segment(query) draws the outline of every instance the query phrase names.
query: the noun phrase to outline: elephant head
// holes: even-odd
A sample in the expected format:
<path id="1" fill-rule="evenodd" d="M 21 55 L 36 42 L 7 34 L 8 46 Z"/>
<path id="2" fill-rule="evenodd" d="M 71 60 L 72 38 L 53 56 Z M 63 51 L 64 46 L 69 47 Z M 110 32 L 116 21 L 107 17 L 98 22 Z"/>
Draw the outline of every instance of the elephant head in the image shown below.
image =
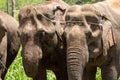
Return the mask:
<path id="1" fill-rule="evenodd" d="M 41 62 L 44 57 L 45 56 L 49 53 L 52 53 L 58 44 L 58 34 L 56 34 L 57 32 L 60 33 L 61 33 L 61 29 L 60 31 L 57 31 L 57 27 L 61 28 L 63 27 L 59 27 L 61 25 L 62 26 L 62 25 L 57 22 L 53 21 L 59 18 L 56 18 L 60 16 L 61 16 L 59 20 L 63 18 L 62 16 L 64 15 L 64 11 L 61 7 L 54 3 L 55 4 L 50 3 L 52 4 L 44 3 L 46 4 L 42 4 L 34 6 L 26 6 L 22 9 L 20 10 L 19 17 L 19 21 L 20 25 L 19 30 L 19 35 L 21 40 L 22 46 L 22 55 L 24 68 L 27 75 L 31 77 L 35 77 L 36 73 L 37 75 L 39 63 Z M 59 26 L 56 26 L 58 23 Z"/>
<path id="2" fill-rule="evenodd" d="M 87 9 L 86 7 L 82 7 L 77 5 L 73 5 L 75 6 L 72 6 L 67 10 L 65 19 L 66 21 L 65 31 L 64 34 L 66 42 L 67 54 L 67 67 L 69 80 L 82 80 L 83 71 L 85 66 L 88 61 L 89 58 L 95 58 L 101 54 L 102 44 L 102 32 L 103 32 L 102 28 L 100 24 L 101 24 L 101 19 L 102 17 L 95 11 L 91 9 Z"/>

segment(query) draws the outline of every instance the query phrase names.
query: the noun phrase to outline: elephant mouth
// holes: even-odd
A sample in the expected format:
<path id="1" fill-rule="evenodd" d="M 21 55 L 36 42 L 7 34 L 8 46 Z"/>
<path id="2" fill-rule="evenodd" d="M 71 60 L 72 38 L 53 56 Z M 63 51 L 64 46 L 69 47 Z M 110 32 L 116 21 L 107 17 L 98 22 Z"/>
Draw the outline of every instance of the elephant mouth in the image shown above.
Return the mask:
<path id="1" fill-rule="evenodd" d="M 100 55 L 102 50 L 101 51 L 101 47 L 100 49 L 96 44 L 92 44 L 92 43 L 88 46 L 89 56 L 91 58 L 96 58 Z"/>

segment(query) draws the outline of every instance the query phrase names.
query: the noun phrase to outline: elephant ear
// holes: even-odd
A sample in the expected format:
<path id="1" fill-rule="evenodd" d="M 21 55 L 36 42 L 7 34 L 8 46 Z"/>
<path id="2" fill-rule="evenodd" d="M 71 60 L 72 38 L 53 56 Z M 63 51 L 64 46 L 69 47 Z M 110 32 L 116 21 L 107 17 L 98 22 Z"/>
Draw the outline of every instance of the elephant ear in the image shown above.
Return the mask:
<path id="1" fill-rule="evenodd" d="M 89 57 L 92 58 L 97 58 L 101 53 L 102 46 L 101 42 L 102 36 L 102 32 L 103 32 L 101 24 L 100 17 L 94 13 L 87 13 L 89 14 L 85 14 L 85 18 L 88 25 L 90 25 L 91 34 L 92 34 L 90 38 L 88 38 L 88 48 L 90 53 Z"/>
<path id="2" fill-rule="evenodd" d="M 103 15 L 99 15 L 98 17 L 94 16 L 88 16 L 87 14 L 86 18 L 86 22 L 87 20 L 88 24 L 91 24 L 92 35 L 95 41 L 94 42 L 98 41 L 101 37 L 103 44 L 101 43 L 102 44 L 101 47 L 99 47 L 100 45 L 95 44 L 95 45 L 92 44 L 92 49 L 94 47 L 94 50 L 99 49 L 102 47 L 103 49 L 103 55 L 106 56 L 107 55 L 107 51 L 108 51 L 110 47 L 114 46 L 116 42 L 115 41 L 113 30 L 112 26 L 113 26 L 111 22 L 110 23 L 110 19 L 109 21 L 107 17 Z M 100 55 L 99 51 L 97 54 L 89 55 L 92 56 L 92 59 L 94 55 L 94 58 L 98 56 L 99 55 Z M 96 37 L 97 39 L 98 40 L 95 39 Z M 92 52 L 94 52 L 93 50 Z"/>
<path id="3" fill-rule="evenodd" d="M 113 26 L 111 22 L 109 20 L 105 20 L 102 25 L 103 27 L 103 33 L 102 37 L 103 43 L 103 48 L 104 52 L 103 55 L 106 56 L 107 55 L 107 51 L 108 51 L 110 47 L 114 46 L 116 44 L 114 35 L 112 26 Z"/>
<path id="4" fill-rule="evenodd" d="M 62 6 L 57 6 L 53 9 L 53 13 L 55 16 L 54 20 L 55 22 L 54 23 L 57 35 L 62 36 L 62 35 L 64 31 L 63 28 L 64 30 L 65 19 L 65 15 L 66 9 Z"/>
<path id="5" fill-rule="evenodd" d="M 99 35 L 100 37 L 102 32 L 101 21 L 99 15 L 97 15 L 94 13 L 87 13 L 89 14 L 85 14 L 85 18 L 88 25 L 89 23 L 90 27 L 90 28 L 92 32 L 92 36 L 95 38 L 99 37 Z"/>

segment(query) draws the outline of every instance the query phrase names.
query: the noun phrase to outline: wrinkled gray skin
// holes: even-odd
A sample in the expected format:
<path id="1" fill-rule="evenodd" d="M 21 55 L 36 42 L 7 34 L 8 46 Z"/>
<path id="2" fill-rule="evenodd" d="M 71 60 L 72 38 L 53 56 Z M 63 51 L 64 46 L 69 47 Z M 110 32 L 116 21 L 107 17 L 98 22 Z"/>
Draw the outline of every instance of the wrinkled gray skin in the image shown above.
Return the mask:
<path id="1" fill-rule="evenodd" d="M 1 11 L 0 12 L 0 80 L 4 80 L 5 75 L 11 63 L 12 63 L 16 56 L 19 49 L 20 44 L 20 40 L 18 36 L 17 32 L 19 25 L 18 23 L 14 18 L 7 14 Z"/>
<path id="2" fill-rule="evenodd" d="M 101 69 L 102 80 L 118 80 L 118 79 L 120 72 L 120 36 L 119 38 L 120 30 L 120 17 L 119 10 L 117 13 L 115 9 L 105 1 L 106 2 L 102 2 L 90 5 L 77 6 L 77 5 L 70 7 L 66 13 L 66 24 L 65 31 L 64 35 L 66 39 L 67 49 L 67 61 L 68 79 L 71 80 L 96 80 L 95 76 L 97 67 L 100 67 Z M 80 22 L 70 22 L 72 21 L 82 21 Z"/>
<path id="3" fill-rule="evenodd" d="M 19 33 L 22 45 L 22 56 L 23 64 L 26 75 L 33 78 L 33 80 L 46 80 L 46 69 L 50 69 L 51 70 L 55 73 L 57 80 L 67 80 L 66 62 L 66 56 L 63 44 L 61 40 L 61 37 L 63 33 L 64 24 L 65 19 L 64 14 L 65 14 L 65 10 L 67 7 L 63 3 L 62 6 L 59 2 L 47 1 L 45 3 L 34 6 L 26 6 L 20 10 L 19 17 L 19 21 L 20 25 L 19 29 Z M 58 22 L 50 21 L 52 20 L 56 20 Z M 59 22 L 61 20 L 64 22 Z"/>

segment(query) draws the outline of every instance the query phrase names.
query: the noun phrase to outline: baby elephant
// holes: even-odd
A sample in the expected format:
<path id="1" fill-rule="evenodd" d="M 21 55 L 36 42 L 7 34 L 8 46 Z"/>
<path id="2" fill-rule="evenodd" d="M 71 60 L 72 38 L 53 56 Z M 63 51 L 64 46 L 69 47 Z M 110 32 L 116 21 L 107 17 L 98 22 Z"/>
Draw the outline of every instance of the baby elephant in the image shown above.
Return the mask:
<path id="1" fill-rule="evenodd" d="M 1 11 L 0 12 L 0 80 L 4 80 L 5 75 L 8 69 L 8 68 L 15 58 L 18 51 L 19 50 L 20 42 L 17 32 L 17 30 L 19 25 L 17 21 L 15 19 L 9 15 Z"/>

